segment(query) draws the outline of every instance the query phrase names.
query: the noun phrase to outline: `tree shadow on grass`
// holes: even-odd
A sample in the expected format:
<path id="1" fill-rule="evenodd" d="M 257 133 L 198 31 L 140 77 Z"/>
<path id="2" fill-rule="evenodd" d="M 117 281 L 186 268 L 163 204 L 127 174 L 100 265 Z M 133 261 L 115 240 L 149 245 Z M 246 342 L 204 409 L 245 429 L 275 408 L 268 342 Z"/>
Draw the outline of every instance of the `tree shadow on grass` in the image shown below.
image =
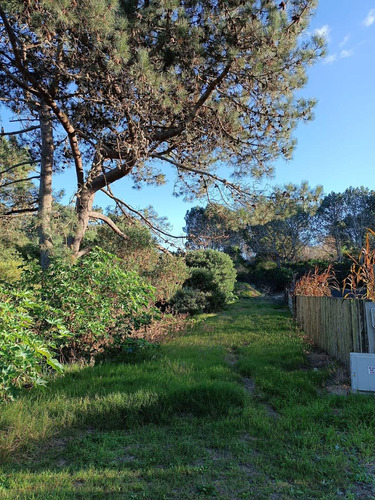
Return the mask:
<path id="1" fill-rule="evenodd" d="M 188 347 L 190 357 L 183 354 L 184 348 L 179 348 L 180 355 L 173 359 L 162 358 L 131 364 L 105 363 L 92 367 L 86 367 L 66 373 L 64 378 L 52 380 L 44 394 L 26 394 L 9 406 L 14 414 L 3 413 L 1 427 L 7 433 L 8 445 L 3 452 L 2 460 L 12 463 L 17 456 L 23 456 L 31 450 L 48 447 L 48 441 L 93 430 L 102 432 L 133 429 L 150 424 L 167 424 L 172 418 L 186 415 L 214 419 L 227 415 L 231 412 L 241 412 L 245 405 L 247 394 L 238 382 L 238 377 L 224 361 L 224 352 L 199 347 Z M 37 421 L 37 428 L 33 428 L 32 420 Z M 20 412 L 15 419 L 15 412 Z"/>

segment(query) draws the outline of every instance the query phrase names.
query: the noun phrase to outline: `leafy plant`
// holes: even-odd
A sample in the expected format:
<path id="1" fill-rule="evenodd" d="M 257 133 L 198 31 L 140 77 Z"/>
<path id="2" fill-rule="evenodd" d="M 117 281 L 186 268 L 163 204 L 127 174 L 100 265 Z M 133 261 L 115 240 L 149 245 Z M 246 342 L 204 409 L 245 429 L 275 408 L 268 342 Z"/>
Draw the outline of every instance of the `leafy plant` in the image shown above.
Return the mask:
<path id="1" fill-rule="evenodd" d="M 56 317 L 61 319 L 66 329 L 72 333 L 72 339 L 68 346 L 62 345 L 61 353 L 69 359 L 81 357 L 92 360 L 95 355 L 108 347 L 121 349 L 124 341 L 133 331 L 150 322 L 156 312 L 152 305 L 155 299 L 155 289 L 134 272 L 122 270 L 120 259 L 96 247 L 86 256 L 74 262 L 63 260 L 57 260 L 51 264 L 47 271 L 43 273 L 36 267 L 25 276 L 26 284 L 31 282 L 39 291 L 42 297 L 56 311 Z"/>
<path id="2" fill-rule="evenodd" d="M 208 301 L 208 294 L 201 290 L 188 287 L 185 287 L 176 293 L 171 302 L 172 310 L 177 311 L 181 314 L 196 314 L 200 313 L 204 311 L 207 305 Z"/>
<path id="3" fill-rule="evenodd" d="M 67 338 L 68 333 L 59 319 L 51 319 L 56 313 L 45 303 L 40 302 L 33 297 L 31 291 L 25 291 L 13 290 L 0 285 L 0 400 L 12 399 L 17 391 L 24 386 L 42 386 L 46 384 L 46 374 L 50 369 L 62 373 L 62 366 L 54 357 L 55 343 Z M 42 322 L 44 327 L 44 336 L 41 335 L 40 329 Z"/>
<path id="4" fill-rule="evenodd" d="M 276 292 L 284 290 L 287 285 L 291 282 L 293 274 L 292 270 L 284 266 L 278 267 L 275 262 L 268 260 L 257 259 L 254 263 L 248 266 L 248 272 L 242 273 L 241 279 L 245 279 L 263 290 Z"/>
<path id="5" fill-rule="evenodd" d="M 0 252 L 1 256 L 0 265 L 0 281 L 6 283 L 15 282 L 19 280 L 21 276 L 21 266 L 25 263 L 19 253 L 15 249 L 9 248 L 4 247 L 0 241 Z"/>
<path id="6" fill-rule="evenodd" d="M 156 301 L 161 304 L 168 302 L 171 298 L 182 286 L 189 274 L 183 257 L 174 255 L 161 253 L 154 238 L 148 228 L 133 220 L 131 220 L 111 214 L 111 218 L 127 237 L 127 239 L 120 238 L 108 227 L 99 227 L 96 239 L 97 245 L 106 251 L 114 254 L 121 259 L 123 269 L 131 269 L 136 272 L 154 286 L 156 290 Z"/>

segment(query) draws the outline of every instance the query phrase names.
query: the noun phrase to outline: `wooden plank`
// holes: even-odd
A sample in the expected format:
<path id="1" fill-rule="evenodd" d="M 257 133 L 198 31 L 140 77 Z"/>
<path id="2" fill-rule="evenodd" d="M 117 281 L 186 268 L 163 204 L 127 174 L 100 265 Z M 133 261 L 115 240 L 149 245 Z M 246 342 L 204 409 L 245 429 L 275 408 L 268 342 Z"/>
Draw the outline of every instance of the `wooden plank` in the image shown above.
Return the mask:
<path id="1" fill-rule="evenodd" d="M 367 352 L 368 348 L 368 334 L 366 324 L 366 318 L 364 301 L 356 299 L 342 299 L 327 297 L 296 296 L 296 321 L 312 342 L 328 353 L 342 362 L 348 367 L 350 363 L 350 352 Z"/>

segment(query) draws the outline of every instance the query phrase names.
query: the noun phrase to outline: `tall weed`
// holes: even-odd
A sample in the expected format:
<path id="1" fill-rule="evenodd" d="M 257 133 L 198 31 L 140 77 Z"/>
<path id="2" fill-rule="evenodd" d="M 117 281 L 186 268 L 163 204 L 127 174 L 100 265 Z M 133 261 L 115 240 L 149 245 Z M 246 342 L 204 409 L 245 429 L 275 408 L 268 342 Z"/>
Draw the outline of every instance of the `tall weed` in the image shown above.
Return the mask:
<path id="1" fill-rule="evenodd" d="M 330 297 L 332 289 L 338 289 L 339 287 L 332 265 L 329 265 L 327 269 L 322 271 L 316 266 L 314 272 L 310 272 L 301 277 L 296 283 L 294 290 L 294 295 L 320 296 L 321 297 Z"/>
<path id="2" fill-rule="evenodd" d="M 344 281 L 344 289 L 350 289 L 351 295 L 375 301 L 375 282 L 374 277 L 375 255 L 375 249 L 371 249 L 371 236 L 375 236 L 375 232 L 368 228 L 365 241 L 365 245 L 361 250 L 357 259 L 350 255 L 349 256 L 353 262 L 348 276 Z"/>

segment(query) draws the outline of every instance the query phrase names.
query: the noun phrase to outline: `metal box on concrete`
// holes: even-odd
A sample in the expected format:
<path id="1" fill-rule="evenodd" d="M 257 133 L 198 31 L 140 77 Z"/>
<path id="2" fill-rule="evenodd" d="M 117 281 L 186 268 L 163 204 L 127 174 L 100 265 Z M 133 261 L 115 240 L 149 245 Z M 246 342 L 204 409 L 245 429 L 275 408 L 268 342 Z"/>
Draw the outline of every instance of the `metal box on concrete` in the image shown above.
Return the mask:
<path id="1" fill-rule="evenodd" d="M 375 354 L 359 353 L 350 353 L 351 379 L 351 386 L 353 392 L 375 392 Z"/>

